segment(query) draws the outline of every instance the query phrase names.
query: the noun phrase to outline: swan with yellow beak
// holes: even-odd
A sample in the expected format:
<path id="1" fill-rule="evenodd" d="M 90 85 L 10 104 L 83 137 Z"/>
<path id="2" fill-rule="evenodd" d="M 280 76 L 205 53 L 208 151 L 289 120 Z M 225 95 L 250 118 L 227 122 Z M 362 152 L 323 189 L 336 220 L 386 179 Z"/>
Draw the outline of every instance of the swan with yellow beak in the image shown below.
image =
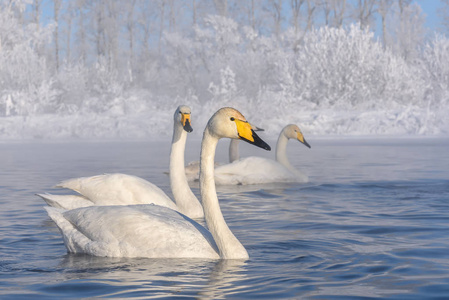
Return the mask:
<path id="1" fill-rule="evenodd" d="M 185 105 L 180 105 L 175 111 L 173 118 L 174 125 L 170 156 L 170 184 L 173 195 L 174 201 L 168 196 L 158 187 L 152 183 L 142 178 L 135 176 L 121 173 L 107 174 L 70 179 L 59 183 L 56 187 L 66 188 L 77 192 L 80 195 L 69 195 L 37 194 L 42 198 L 51 206 L 67 209 L 71 209 L 88 206 L 124 205 L 139 204 L 154 204 L 167 207 L 178 211 L 192 218 L 203 218 L 203 210 L 199 201 L 190 189 L 185 173 L 184 166 L 184 155 L 187 136 L 187 133 L 193 131 L 191 124 L 191 108 Z"/>
<path id="2" fill-rule="evenodd" d="M 61 231 L 65 245 L 68 251 L 74 253 L 83 253 L 95 256 L 122 257 L 177 258 L 230 259 L 240 259 L 245 260 L 249 258 L 248 252 L 229 228 L 221 211 L 215 187 L 214 176 L 214 158 L 219 139 L 224 138 L 240 139 L 269 151 L 271 147 L 258 137 L 241 113 L 231 108 L 222 108 L 211 117 L 204 131 L 201 145 L 200 164 L 200 193 L 207 229 L 197 222 L 178 212 L 169 208 L 157 205 L 101 206 L 92 206 L 66 211 L 52 207 L 46 207 L 48 214 Z"/>
<path id="3" fill-rule="evenodd" d="M 216 168 L 215 173 L 216 184 L 221 185 L 236 185 L 259 184 L 278 182 L 307 182 L 309 177 L 292 166 L 287 157 L 286 152 L 287 143 L 289 139 L 296 139 L 310 149 L 311 147 L 304 137 L 298 126 L 294 124 L 290 124 L 283 128 L 280 134 L 277 142 L 275 160 L 253 156 L 242 158 L 229 164 L 223 165 Z"/>

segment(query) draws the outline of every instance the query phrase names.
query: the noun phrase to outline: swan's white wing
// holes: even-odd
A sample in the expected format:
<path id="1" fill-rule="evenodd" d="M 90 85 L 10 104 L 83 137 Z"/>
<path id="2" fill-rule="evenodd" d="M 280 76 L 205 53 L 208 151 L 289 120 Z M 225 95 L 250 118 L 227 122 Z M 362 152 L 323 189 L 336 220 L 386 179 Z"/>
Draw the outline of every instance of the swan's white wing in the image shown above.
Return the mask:
<path id="1" fill-rule="evenodd" d="M 93 206 L 95 204 L 85 197 L 80 195 L 57 195 L 46 193 L 44 194 L 37 194 L 37 196 L 41 197 L 48 205 L 53 207 L 60 208 L 68 210 L 76 208 L 83 207 Z"/>
<path id="2" fill-rule="evenodd" d="M 49 207 L 45 207 L 49 215 L 59 228 L 64 238 L 64 242 L 69 252 L 76 253 L 84 253 L 96 256 L 121 257 L 181 258 L 219 258 L 212 236 L 205 228 L 182 214 L 167 208 L 155 205 L 132 205 L 130 206 L 94 206 L 66 211 Z"/>
<path id="3" fill-rule="evenodd" d="M 298 182 L 298 177 L 286 168 L 286 167 L 273 160 L 255 156 L 251 157 L 246 157 L 232 163 L 221 166 L 215 169 L 215 180 L 217 185 L 235 185 L 260 184 L 274 182 Z"/>
<path id="4" fill-rule="evenodd" d="M 57 187 L 61 187 L 71 189 L 79 193 L 94 203 L 94 205 L 120 205 L 143 204 L 155 204 L 171 208 L 177 210 L 175 203 L 157 186 L 139 177 L 123 174 L 104 174 L 90 177 L 84 177 L 66 180 L 58 184 Z"/>

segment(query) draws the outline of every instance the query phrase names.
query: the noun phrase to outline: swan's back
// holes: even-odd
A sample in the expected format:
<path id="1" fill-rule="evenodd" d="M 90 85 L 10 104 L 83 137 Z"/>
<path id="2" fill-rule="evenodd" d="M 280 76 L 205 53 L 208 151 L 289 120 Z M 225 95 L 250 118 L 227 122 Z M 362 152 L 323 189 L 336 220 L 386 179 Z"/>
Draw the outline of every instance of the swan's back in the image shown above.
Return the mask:
<path id="1" fill-rule="evenodd" d="M 148 204 L 153 203 L 177 210 L 175 203 L 158 187 L 150 182 L 136 176 L 116 173 L 118 174 L 106 174 L 89 177 L 84 177 L 66 180 L 56 186 L 71 189 L 86 197 L 96 205 L 119 205 L 142 204 Z"/>
<path id="2" fill-rule="evenodd" d="M 274 160 L 253 156 L 251 157 L 247 157 L 226 165 L 221 166 L 215 169 L 215 176 L 216 184 L 223 185 L 236 185 L 259 184 L 275 182 L 298 182 L 298 177 L 288 169 Z"/>
<path id="3" fill-rule="evenodd" d="M 129 206 L 95 206 L 65 211 L 54 208 L 46 207 L 49 215 L 60 229 L 64 237 L 65 243 L 69 252 L 78 253 L 84 253 L 97 256 L 119 257 L 184 258 L 218 258 L 216 247 L 211 235 L 206 229 L 185 216 L 168 208 L 155 205 L 133 205 Z"/>

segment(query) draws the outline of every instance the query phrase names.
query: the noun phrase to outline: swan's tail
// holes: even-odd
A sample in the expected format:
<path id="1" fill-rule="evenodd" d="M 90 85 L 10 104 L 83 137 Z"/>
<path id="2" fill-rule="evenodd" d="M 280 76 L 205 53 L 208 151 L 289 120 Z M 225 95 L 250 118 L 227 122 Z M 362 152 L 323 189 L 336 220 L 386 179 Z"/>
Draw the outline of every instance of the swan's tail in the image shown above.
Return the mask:
<path id="1" fill-rule="evenodd" d="M 57 221 L 61 219 L 59 218 L 63 218 L 63 215 L 62 215 L 65 210 L 61 208 L 49 207 L 44 207 L 44 208 L 51 219 L 60 227 L 59 225 L 61 225 L 59 221 Z M 64 227 L 63 225 L 62 227 Z"/>
<path id="2" fill-rule="evenodd" d="M 76 230 L 72 223 L 65 218 L 64 213 L 66 210 L 60 208 L 50 207 L 44 207 L 48 214 L 51 219 L 53 220 L 60 231 L 63 237 L 65 246 L 69 252 L 76 253 L 83 253 L 83 245 L 87 245 L 90 241 L 88 238 Z"/>
<path id="3" fill-rule="evenodd" d="M 62 209 L 68 210 L 76 208 L 83 207 L 92 206 L 93 202 L 82 196 L 78 195 L 55 195 L 47 193 L 43 194 L 35 194 L 42 198 L 49 206 Z"/>
<path id="4" fill-rule="evenodd" d="M 81 177 L 79 178 L 74 178 L 66 180 L 63 181 L 54 186 L 56 188 L 65 188 L 70 189 L 75 191 L 80 192 L 83 182 L 90 178 L 91 177 Z"/>

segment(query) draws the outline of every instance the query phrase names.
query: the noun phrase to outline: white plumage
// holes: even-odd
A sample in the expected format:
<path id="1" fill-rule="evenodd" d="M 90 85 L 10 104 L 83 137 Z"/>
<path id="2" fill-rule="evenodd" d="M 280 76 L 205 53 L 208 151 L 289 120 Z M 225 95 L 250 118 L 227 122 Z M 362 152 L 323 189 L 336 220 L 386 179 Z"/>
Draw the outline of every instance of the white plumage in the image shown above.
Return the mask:
<path id="1" fill-rule="evenodd" d="M 198 258 L 202 257 L 219 258 L 217 248 L 212 236 L 206 229 L 180 213 L 165 207 L 154 205 L 131 205 L 129 206 L 94 206 L 66 211 L 51 207 L 45 207 L 49 215 L 62 232 L 67 250 L 72 253 L 84 253 L 95 256 L 118 257 L 155 257 L 178 258 Z"/>
<path id="2" fill-rule="evenodd" d="M 187 106 L 179 106 L 176 110 L 174 116 L 174 124 L 173 135 L 170 158 L 170 183 L 175 203 L 158 187 L 150 182 L 139 177 L 125 174 L 106 174 L 88 177 L 84 177 L 66 180 L 58 184 L 57 187 L 70 189 L 80 194 L 82 196 L 70 195 L 37 194 L 42 198 L 51 206 L 67 209 L 90 206 L 149 204 L 151 203 L 177 210 L 193 218 L 199 218 L 203 217 L 203 210 L 198 200 L 191 190 L 188 184 L 184 169 L 184 155 L 187 132 L 191 132 L 190 119 L 191 109 Z"/>
<path id="3" fill-rule="evenodd" d="M 215 150 L 219 139 L 224 137 L 233 138 L 242 138 L 251 143 L 268 150 L 271 148 L 252 131 L 250 126 L 239 112 L 230 108 L 223 108 L 213 115 L 209 121 L 204 132 L 201 150 L 200 189 L 205 218 L 209 231 L 196 222 L 182 214 L 166 207 L 154 205 L 110 206 L 95 206 L 79 208 L 67 211 L 52 207 L 46 207 L 48 214 L 57 225 L 63 236 L 67 251 L 75 253 L 84 253 L 97 256 L 122 257 L 205 258 L 214 259 L 220 258 L 227 259 L 248 259 L 247 251 L 230 230 L 223 218 L 216 193 L 213 173 Z"/>
<path id="4" fill-rule="evenodd" d="M 308 176 L 295 169 L 290 163 L 286 154 L 286 147 L 289 139 L 296 139 L 310 148 L 310 146 L 305 140 L 302 133 L 297 125 L 291 124 L 283 128 L 279 136 L 276 149 L 276 161 L 270 159 L 259 157 L 246 157 L 228 164 L 220 166 L 215 169 L 215 179 L 217 185 L 237 185 L 260 184 L 276 182 L 308 182 Z"/>

